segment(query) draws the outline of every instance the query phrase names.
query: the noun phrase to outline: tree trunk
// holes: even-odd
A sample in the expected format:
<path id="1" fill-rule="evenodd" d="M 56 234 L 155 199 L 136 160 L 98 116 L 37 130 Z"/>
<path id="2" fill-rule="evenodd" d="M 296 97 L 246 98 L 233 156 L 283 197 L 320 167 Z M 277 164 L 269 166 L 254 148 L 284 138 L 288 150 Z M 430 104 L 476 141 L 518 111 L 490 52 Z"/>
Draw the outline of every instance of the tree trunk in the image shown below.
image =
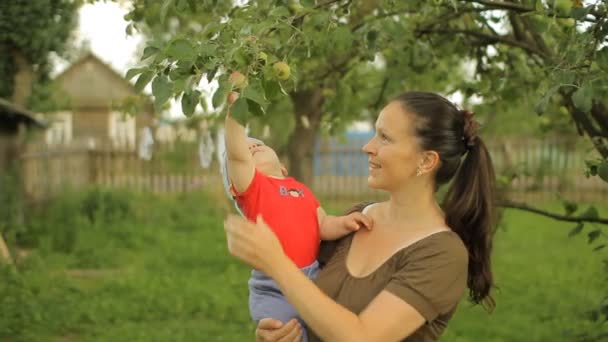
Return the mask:
<path id="1" fill-rule="evenodd" d="M 14 78 L 14 90 L 12 98 L 13 103 L 23 108 L 26 108 L 26 102 L 31 93 L 34 75 L 34 73 L 31 65 L 19 51 L 13 50 L 13 58 L 17 71 Z"/>
<path id="2" fill-rule="evenodd" d="M 289 164 L 289 174 L 299 181 L 309 186 L 312 186 L 313 174 L 313 157 L 314 147 L 322 116 L 322 107 L 324 100 L 321 90 L 303 90 L 297 92 L 291 93 L 290 96 L 294 105 L 295 125 L 294 131 L 291 133 L 287 147 L 287 153 Z"/>
<path id="3" fill-rule="evenodd" d="M 5 264 L 14 265 L 14 262 L 9 250 L 7 246 L 1 233 L 0 234 L 0 263 Z"/>

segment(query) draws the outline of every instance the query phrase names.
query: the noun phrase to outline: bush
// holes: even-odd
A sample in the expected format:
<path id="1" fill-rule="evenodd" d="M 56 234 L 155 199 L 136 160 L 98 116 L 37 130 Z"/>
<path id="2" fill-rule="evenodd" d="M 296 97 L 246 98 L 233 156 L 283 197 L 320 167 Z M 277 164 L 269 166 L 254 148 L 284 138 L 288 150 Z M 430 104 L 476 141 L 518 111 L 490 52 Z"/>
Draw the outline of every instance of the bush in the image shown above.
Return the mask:
<path id="1" fill-rule="evenodd" d="M 82 211 L 85 216 L 89 218 L 90 222 L 94 224 L 97 223 L 110 223 L 122 220 L 130 216 L 132 212 L 131 202 L 132 196 L 128 193 L 98 188 L 94 188 L 85 193 L 82 203 Z"/>

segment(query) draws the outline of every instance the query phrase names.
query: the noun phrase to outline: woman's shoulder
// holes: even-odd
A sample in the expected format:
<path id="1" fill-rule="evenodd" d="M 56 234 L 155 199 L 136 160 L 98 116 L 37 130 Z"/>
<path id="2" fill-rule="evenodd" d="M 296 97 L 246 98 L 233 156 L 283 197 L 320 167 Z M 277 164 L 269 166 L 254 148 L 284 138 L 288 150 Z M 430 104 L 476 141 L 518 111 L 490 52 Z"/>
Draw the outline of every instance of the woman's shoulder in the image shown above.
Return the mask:
<path id="1" fill-rule="evenodd" d="M 367 209 L 366 208 L 370 209 L 375 205 L 379 203 L 380 202 L 367 201 L 369 202 L 362 202 L 354 205 L 348 209 L 346 210 L 344 215 L 346 215 L 350 214 L 354 212 L 365 212 L 363 211 Z"/>

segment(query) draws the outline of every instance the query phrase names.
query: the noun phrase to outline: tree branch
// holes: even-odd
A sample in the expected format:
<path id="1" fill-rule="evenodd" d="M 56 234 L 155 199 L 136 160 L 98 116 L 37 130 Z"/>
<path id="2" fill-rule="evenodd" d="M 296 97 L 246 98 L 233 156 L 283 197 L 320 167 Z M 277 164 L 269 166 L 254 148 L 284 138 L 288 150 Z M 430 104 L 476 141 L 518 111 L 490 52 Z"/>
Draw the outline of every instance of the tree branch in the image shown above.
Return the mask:
<path id="1" fill-rule="evenodd" d="M 600 127 L 601 133 L 605 138 L 608 138 L 608 110 L 601 101 L 593 101 L 593 103 L 591 111 L 591 115 L 595 120 L 599 127 Z"/>
<path id="2" fill-rule="evenodd" d="M 534 29 L 529 17 L 520 17 L 521 21 L 523 24 L 526 30 L 532 37 L 539 49 L 545 53 L 545 55 L 549 57 L 553 55 L 553 51 L 548 47 L 543 38 L 538 31 Z"/>
<path id="3" fill-rule="evenodd" d="M 370 105 L 370 108 L 377 109 L 379 109 L 378 108 L 382 102 L 383 98 L 389 82 L 389 78 L 386 75 L 382 83 L 380 91 L 376 100 L 373 104 Z"/>
<path id="4" fill-rule="evenodd" d="M 604 158 L 608 158 L 608 146 L 601 140 L 606 138 L 602 134 L 594 125 L 588 116 L 583 112 L 578 109 L 574 104 L 572 98 L 572 94 L 568 94 L 565 90 L 560 90 L 560 94 L 562 97 L 564 104 L 567 108 L 573 119 L 579 128 L 580 126 L 589 137 L 595 148 L 600 154 Z"/>
<path id="5" fill-rule="evenodd" d="M 356 31 L 365 25 L 371 22 L 384 19 L 395 15 L 404 14 L 414 14 L 418 13 L 418 11 L 410 9 L 403 9 L 401 10 L 397 10 L 390 12 L 385 13 L 375 16 L 368 20 L 365 20 L 361 21 L 352 27 L 351 31 L 354 32 Z"/>
<path id="6" fill-rule="evenodd" d="M 499 207 L 514 209 L 531 212 L 537 214 L 561 221 L 582 223 L 587 222 L 591 223 L 608 224 L 608 218 L 596 218 L 580 216 L 569 216 L 553 213 L 539 208 L 533 207 L 527 204 L 523 203 L 516 202 L 509 200 L 502 200 L 501 202 L 497 203 Z"/>
<path id="7" fill-rule="evenodd" d="M 474 37 L 486 43 L 499 43 L 520 48 L 532 54 L 537 55 L 543 58 L 549 58 L 546 54 L 535 46 L 517 40 L 509 36 L 504 36 L 488 34 L 472 30 L 456 29 L 437 29 L 428 28 L 424 29 L 415 30 L 420 34 L 434 33 L 441 34 L 462 34 Z"/>
<path id="8" fill-rule="evenodd" d="M 518 3 L 506 1 L 492 0 L 460 0 L 468 3 L 475 3 L 487 6 L 491 9 L 499 9 L 511 11 L 523 14 L 527 13 L 536 12 L 536 8 L 531 7 Z M 552 11 L 547 11 L 547 15 L 551 17 L 562 18 L 571 18 L 571 15 L 560 15 Z M 599 19 L 600 14 L 596 11 L 592 10 L 588 13 Z M 597 19 L 584 18 L 580 21 L 594 22 L 593 23 L 597 22 Z"/>

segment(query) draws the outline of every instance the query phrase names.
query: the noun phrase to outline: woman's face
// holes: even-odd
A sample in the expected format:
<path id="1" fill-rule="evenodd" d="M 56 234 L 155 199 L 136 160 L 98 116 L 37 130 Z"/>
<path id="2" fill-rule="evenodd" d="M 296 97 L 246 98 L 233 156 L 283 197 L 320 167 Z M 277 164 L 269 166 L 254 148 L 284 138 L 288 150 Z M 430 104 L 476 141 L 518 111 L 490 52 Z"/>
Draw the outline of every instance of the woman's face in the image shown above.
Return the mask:
<path id="1" fill-rule="evenodd" d="M 368 154 L 369 171 L 368 184 L 371 188 L 381 189 L 389 191 L 400 188 L 407 184 L 416 175 L 416 169 L 422 158 L 417 139 L 414 134 L 415 130 L 412 120 L 414 116 L 406 112 L 399 102 L 393 101 L 383 108 L 375 124 L 375 134 L 369 142 L 361 148 Z"/>

